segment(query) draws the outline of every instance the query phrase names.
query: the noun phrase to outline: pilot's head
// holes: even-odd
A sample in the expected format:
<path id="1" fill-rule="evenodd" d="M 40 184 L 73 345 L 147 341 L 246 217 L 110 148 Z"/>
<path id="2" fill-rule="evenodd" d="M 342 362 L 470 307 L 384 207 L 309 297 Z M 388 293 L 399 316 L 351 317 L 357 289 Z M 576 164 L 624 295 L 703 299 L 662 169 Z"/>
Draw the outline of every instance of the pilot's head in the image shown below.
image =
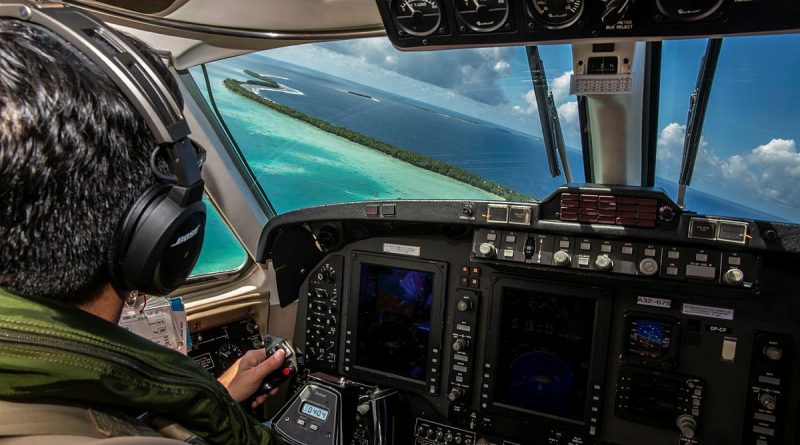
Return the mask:
<path id="1" fill-rule="evenodd" d="M 156 143 L 142 118 L 109 78 L 95 64 L 64 40 L 42 27 L 18 20 L 0 19 L 0 172 L 0 287 L 24 296 L 45 297 L 78 306 L 87 305 L 104 293 L 113 292 L 108 262 L 114 234 L 131 202 L 155 181 L 148 162 Z M 154 66 L 163 73 L 166 69 L 159 59 L 137 43 L 141 51 L 152 56 Z M 171 76 L 174 95 L 181 95 Z"/>

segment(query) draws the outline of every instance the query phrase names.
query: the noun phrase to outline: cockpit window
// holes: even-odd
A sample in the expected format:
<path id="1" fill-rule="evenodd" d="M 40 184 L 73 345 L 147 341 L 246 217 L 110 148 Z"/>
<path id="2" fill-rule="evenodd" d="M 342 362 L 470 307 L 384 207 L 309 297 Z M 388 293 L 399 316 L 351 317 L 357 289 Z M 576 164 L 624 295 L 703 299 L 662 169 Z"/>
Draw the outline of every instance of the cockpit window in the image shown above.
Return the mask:
<path id="1" fill-rule="evenodd" d="M 191 274 L 191 277 L 235 271 L 241 268 L 247 260 L 247 253 L 223 220 L 213 203 L 206 199 L 204 201 L 207 211 L 207 221 L 204 241 L 200 256 Z"/>
<path id="2" fill-rule="evenodd" d="M 771 220 L 800 221 L 800 155 L 797 144 L 800 139 L 800 90 L 797 86 L 797 67 L 800 63 L 800 35 L 724 38 L 714 78 L 693 177 L 686 200 L 687 208 L 703 213 Z M 690 96 L 695 87 L 700 61 L 706 49 L 706 40 L 664 41 L 663 53 L 661 101 L 657 162 L 657 183 L 674 193 L 681 165 Z"/>
<path id="3" fill-rule="evenodd" d="M 493 48 L 409 53 L 396 51 L 385 37 L 347 41 L 300 45 L 236 57 L 205 65 L 210 82 L 207 86 L 202 66 L 190 70 L 206 97 L 210 86 L 218 111 L 277 213 L 323 204 L 382 199 L 475 199 L 528 201 L 542 198 L 566 180 L 550 176 L 527 55 L 524 47 Z M 553 94 L 575 181 L 583 181 L 582 157 L 576 97 L 569 95 L 571 47 L 563 45 L 539 48 L 549 86 Z"/>

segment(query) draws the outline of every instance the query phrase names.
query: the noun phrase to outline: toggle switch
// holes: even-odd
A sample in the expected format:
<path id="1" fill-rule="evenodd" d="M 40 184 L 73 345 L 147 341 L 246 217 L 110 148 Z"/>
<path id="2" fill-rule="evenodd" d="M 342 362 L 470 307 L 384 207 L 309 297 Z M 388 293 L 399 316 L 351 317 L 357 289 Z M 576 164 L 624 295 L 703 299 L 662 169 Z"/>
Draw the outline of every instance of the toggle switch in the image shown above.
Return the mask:
<path id="1" fill-rule="evenodd" d="M 738 340 L 737 338 L 729 337 L 724 337 L 722 343 L 721 356 L 721 360 L 725 362 L 734 362 L 736 357 L 736 352 Z"/>

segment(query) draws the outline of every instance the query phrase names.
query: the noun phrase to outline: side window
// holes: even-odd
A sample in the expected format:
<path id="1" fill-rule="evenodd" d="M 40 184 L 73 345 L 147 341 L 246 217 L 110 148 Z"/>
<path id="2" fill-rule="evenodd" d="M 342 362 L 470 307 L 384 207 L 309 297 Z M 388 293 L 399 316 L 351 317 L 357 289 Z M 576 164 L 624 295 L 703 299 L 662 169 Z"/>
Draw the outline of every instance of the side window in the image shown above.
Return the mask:
<path id="1" fill-rule="evenodd" d="M 204 242 L 200 257 L 191 274 L 192 277 L 203 275 L 233 271 L 239 269 L 245 262 L 247 258 L 247 253 L 223 220 L 215 207 L 208 199 L 204 199 L 207 210 L 207 222 Z"/>

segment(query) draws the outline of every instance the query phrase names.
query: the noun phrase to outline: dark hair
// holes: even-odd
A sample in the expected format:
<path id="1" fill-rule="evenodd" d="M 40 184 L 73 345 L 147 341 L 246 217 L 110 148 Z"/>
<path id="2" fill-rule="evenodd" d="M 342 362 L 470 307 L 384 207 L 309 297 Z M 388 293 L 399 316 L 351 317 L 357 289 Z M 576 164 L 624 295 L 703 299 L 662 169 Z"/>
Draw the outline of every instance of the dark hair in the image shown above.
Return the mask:
<path id="1" fill-rule="evenodd" d="M 121 220 L 134 199 L 155 181 L 149 166 L 149 156 L 157 145 L 143 119 L 104 72 L 74 47 L 52 32 L 37 25 L 11 19 L 0 19 L 0 182 L 0 286 L 23 296 L 45 297 L 76 305 L 91 302 L 111 279 L 108 266 L 109 252 Z M 163 73 L 167 70 L 156 56 L 150 52 L 153 65 Z M 170 86 L 178 99 L 180 95 L 174 82 Z M 140 49 L 145 49 L 142 43 L 132 39 Z"/>

